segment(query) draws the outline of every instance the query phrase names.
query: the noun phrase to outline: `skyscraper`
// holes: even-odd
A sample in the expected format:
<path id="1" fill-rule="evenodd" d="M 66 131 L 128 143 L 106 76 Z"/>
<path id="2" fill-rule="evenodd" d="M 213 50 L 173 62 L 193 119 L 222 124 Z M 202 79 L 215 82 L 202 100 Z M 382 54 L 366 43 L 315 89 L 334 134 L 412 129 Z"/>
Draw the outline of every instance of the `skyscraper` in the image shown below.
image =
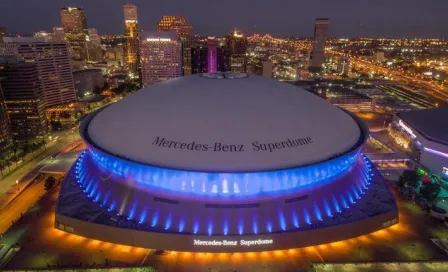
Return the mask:
<path id="1" fill-rule="evenodd" d="M 246 38 L 243 33 L 235 30 L 226 37 L 226 43 L 224 57 L 225 55 L 225 67 L 226 71 L 235 72 L 246 72 L 246 54 L 248 42 Z"/>
<path id="2" fill-rule="evenodd" d="M 202 46 L 198 45 L 191 48 L 191 60 L 192 74 L 203 73 L 212 73 L 224 70 L 224 66 L 223 51 L 221 47 L 219 47 L 215 37 L 208 37 L 206 46 Z"/>
<path id="3" fill-rule="evenodd" d="M 326 40 L 328 36 L 328 29 L 329 19 L 325 18 L 317 18 L 315 22 L 314 37 L 314 45 L 311 54 L 310 59 L 310 63 L 309 68 L 310 72 L 320 72 L 322 68 L 322 65 L 325 59 L 325 46 Z"/>
<path id="4" fill-rule="evenodd" d="M 88 34 L 86 37 L 87 58 L 88 61 L 98 62 L 102 60 L 103 54 L 101 46 L 101 42 L 100 37 L 97 31 L 97 29 L 91 28 L 87 29 Z"/>
<path id="5" fill-rule="evenodd" d="M 180 37 L 186 37 L 191 36 L 193 32 L 193 28 L 192 26 L 184 16 L 163 16 L 157 25 L 156 30 L 159 31 L 163 32 L 168 31 L 168 32 L 175 31 L 178 35 Z"/>
<path id="6" fill-rule="evenodd" d="M 216 37 L 210 36 L 209 36 L 207 40 L 207 72 L 210 73 L 214 73 L 220 70 L 224 67 L 219 67 L 221 62 L 219 61 L 222 60 L 222 53 L 221 48 L 217 48 L 217 46 Z"/>
<path id="7" fill-rule="evenodd" d="M 137 7 L 131 4 L 124 5 L 125 34 L 126 36 L 125 51 L 125 59 L 128 69 L 136 74 L 138 69 L 139 51 L 140 36 L 139 33 L 138 22 Z"/>
<path id="8" fill-rule="evenodd" d="M 100 37 L 98 33 L 97 29 L 93 28 L 90 28 L 86 31 L 88 31 L 88 40 L 93 44 L 97 46 L 101 46 L 101 42 Z"/>
<path id="9" fill-rule="evenodd" d="M 6 112 L 6 109 L 4 101 L 2 88 L 1 85 L 1 77 L 0 80 L 0 154 L 6 150 L 9 147 L 11 143 L 10 124 L 8 116 Z"/>
<path id="10" fill-rule="evenodd" d="M 74 7 L 63 7 L 60 12 L 62 25 L 66 33 L 84 33 L 87 28 L 87 21 L 85 13 L 83 9 L 82 8 Z"/>
<path id="11" fill-rule="evenodd" d="M 14 38 L 10 37 L 5 39 L 5 43 L 0 44 L 0 56 L 11 56 L 29 63 L 35 63 L 37 67 L 39 86 L 42 90 L 43 96 L 47 107 L 51 107 L 76 101 L 76 97 L 73 78 L 72 70 L 70 65 L 67 44 L 58 42 L 47 42 L 42 38 Z"/>
<path id="12" fill-rule="evenodd" d="M 74 7 L 63 7 L 60 12 L 62 26 L 64 29 L 65 37 L 69 44 L 70 50 L 70 55 L 72 59 L 77 59 L 88 60 L 88 50 L 87 48 L 86 37 L 88 37 L 87 25 L 87 21 L 85 13 L 82 8 Z"/>
<path id="13" fill-rule="evenodd" d="M 4 42 L 3 41 L 3 37 L 7 35 L 7 31 L 5 27 L 1 26 L 0 27 L 0 43 Z"/>
<path id="14" fill-rule="evenodd" d="M 373 60 L 376 62 L 381 62 L 385 61 L 385 56 L 384 51 L 377 51 L 373 53 Z"/>
<path id="15" fill-rule="evenodd" d="M 45 111 L 45 102 L 43 98 L 43 92 L 40 86 L 38 66 L 37 63 L 20 61 L 12 57 L 6 58 L 0 56 L 0 83 L 3 95 L 7 113 L 11 123 L 11 131 L 13 139 L 20 144 L 42 141 L 47 132 L 47 127 Z"/>
<path id="16" fill-rule="evenodd" d="M 192 62 L 191 55 L 191 49 L 194 45 L 193 30 L 192 26 L 184 16 L 163 16 L 157 25 L 156 30 L 162 32 L 166 31 L 170 32 L 174 31 L 177 33 L 180 40 L 182 44 L 183 56 L 183 74 L 188 75 L 192 74 L 192 70 L 191 63 Z"/>
<path id="17" fill-rule="evenodd" d="M 177 40 L 176 33 L 172 32 L 170 33 L 156 33 L 148 35 L 141 41 L 140 49 L 142 81 L 143 86 L 147 86 L 158 82 L 177 77 L 182 76 L 182 48 L 181 43 Z"/>
<path id="18" fill-rule="evenodd" d="M 54 27 L 53 30 L 54 41 L 59 42 L 64 42 L 65 40 L 65 32 L 63 27 Z"/>

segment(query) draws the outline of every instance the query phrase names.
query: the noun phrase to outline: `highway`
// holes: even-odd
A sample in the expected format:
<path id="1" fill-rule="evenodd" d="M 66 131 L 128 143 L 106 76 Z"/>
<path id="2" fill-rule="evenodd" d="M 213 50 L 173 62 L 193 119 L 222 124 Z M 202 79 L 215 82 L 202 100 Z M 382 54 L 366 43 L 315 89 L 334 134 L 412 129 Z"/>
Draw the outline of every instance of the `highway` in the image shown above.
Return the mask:
<path id="1" fill-rule="evenodd" d="M 430 100 L 434 100 L 430 97 L 426 97 L 425 95 L 420 94 L 399 86 L 394 86 L 378 85 L 377 88 L 384 91 L 389 94 L 389 95 L 398 99 L 398 100 L 405 101 L 418 108 L 424 109 L 425 108 L 432 108 L 437 106 L 437 103 Z"/>
<path id="2" fill-rule="evenodd" d="M 347 57 L 352 63 L 356 65 L 363 66 L 373 71 L 385 74 L 395 78 L 402 82 L 406 84 L 419 86 L 430 96 L 435 98 L 441 102 L 448 103 L 448 88 L 440 86 L 430 82 L 406 75 L 402 73 L 380 66 L 368 61 L 333 50 L 329 52 L 330 54 L 341 55 Z"/>

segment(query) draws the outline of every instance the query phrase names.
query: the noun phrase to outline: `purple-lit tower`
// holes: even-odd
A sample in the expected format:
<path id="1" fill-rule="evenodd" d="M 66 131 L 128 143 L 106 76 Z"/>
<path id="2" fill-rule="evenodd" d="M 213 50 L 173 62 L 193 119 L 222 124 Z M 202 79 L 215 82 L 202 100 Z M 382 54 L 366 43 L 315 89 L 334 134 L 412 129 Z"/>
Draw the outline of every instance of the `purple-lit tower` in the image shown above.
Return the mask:
<path id="1" fill-rule="evenodd" d="M 218 59 L 217 52 L 217 44 L 215 38 L 216 37 L 208 37 L 207 54 L 207 72 L 210 73 L 216 73 L 217 71 L 217 57 Z"/>
<path id="2" fill-rule="evenodd" d="M 215 37 L 209 36 L 205 46 L 200 45 L 196 46 L 191 49 L 191 60 L 192 74 L 205 73 L 225 72 L 223 49 L 219 46 L 217 41 Z"/>
<path id="3" fill-rule="evenodd" d="M 368 127 L 356 116 L 334 106 L 301 88 L 264 77 L 242 73 L 206 73 L 173 79 L 153 85 L 93 113 L 83 120 L 79 131 L 88 147 L 77 160 L 63 182 L 56 209 L 55 228 L 83 236 L 114 243 L 163 250 L 199 252 L 248 252 L 295 248 L 343 240 L 386 228 L 398 222 L 398 211 L 394 197 L 380 173 L 361 152 L 369 136 Z"/>

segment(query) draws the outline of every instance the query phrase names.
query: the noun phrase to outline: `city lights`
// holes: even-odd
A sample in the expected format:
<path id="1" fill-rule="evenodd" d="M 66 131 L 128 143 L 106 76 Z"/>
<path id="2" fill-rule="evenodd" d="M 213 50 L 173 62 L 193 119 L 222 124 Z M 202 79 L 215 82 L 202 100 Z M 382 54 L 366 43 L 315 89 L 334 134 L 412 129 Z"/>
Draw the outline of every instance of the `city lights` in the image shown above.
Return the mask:
<path id="1" fill-rule="evenodd" d="M 113 270 L 170 271 L 331 271 L 448 270 L 448 237 L 445 230 L 448 225 L 448 41 L 445 30 L 447 2 L 423 6 L 396 0 L 398 8 L 388 13 L 377 3 L 358 5 L 290 1 L 285 6 L 275 2 L 253 5 L 234 0 L 220 3 L 191 1 L 178 6 L 172 1 L 127 1 L 119 5 L 94 0 L 82 6 L 68 6 L 52 0 L 26 4 L 8 0 L 0 7 L 0 69 L 0 269 L 11 271 Z"/>

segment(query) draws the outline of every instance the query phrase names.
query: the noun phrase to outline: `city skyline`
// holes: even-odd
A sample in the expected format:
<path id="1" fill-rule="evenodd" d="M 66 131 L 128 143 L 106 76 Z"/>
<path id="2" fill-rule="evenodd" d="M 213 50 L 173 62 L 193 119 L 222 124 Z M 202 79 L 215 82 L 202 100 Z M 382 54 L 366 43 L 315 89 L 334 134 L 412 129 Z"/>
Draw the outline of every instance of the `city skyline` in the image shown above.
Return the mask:
<path id="1" fill-rule="evenodd" d="M 142 30 L 154 30 L 157 23 L 163 15 L 181 15 L 186 16 L 193 26 L 196 34 L 205 34 L 226 35 L 232 28 L 237 28 L 247 34 L 256 33 L 270 33 L 277 36 L 302 36 L 311 37 L 314 31 L 310 26 L 316 17 L 328 17 L 333 22 L 328 36 L 358 37 L 362 36 L 427 37 L 448 37 L 448 31 L 444 26 L 448 24 L 448 18 L 443 14 L 448 6 L 448 2 L 441 0 L 431 1 L 431 5 L 415 0 L 406 1 L 400 0 L 391 2 L 383 0 L 363 2 L 347 0 L 343 3 L 324 0 L 315 3 L 284 0 L 279 2 L 260 4 L 254 1 L 242 1 L 230 0 L 215 9 L 207 7 L 207 13 L 201 12 L 198 6 L 210 5 L 204 0 L 196 0 L 192 3 L 185 3 L 179 0 L 170 0 L 155 4 L 144 0 L 106 2 L 102 0 L 97 1 L 75 0 L 69 2 L 52 0 L 41 2 L 26 0 L 0 2 L 0 25 L 5 26 L 10 32 L 28 34 L 43 30 L 50 30 L 55 26 L 60 26 L 59 12 L 61 7 L 70 5 L 84 8 L 88 19 L 88 27 L 98 28 L 99 33 L 123 33 L 123 15 L 122 6 L 127 3 L 136 5 L 139 10 L 139 23 Z M 101 16 L 105 11 L 109 18 Z"/>
<path id="2" fill-rule="evenodd" d="M 448 111 L 448 0 L 399 0 L 239 1 L 61 0 L 2 0 L 0 10 L 0 271 L 78 271 L 105 270 L 168 272 L 215 271 L 276 272 L 311 271 L 448 271 L 448 128 L 445 124 Z"/>

